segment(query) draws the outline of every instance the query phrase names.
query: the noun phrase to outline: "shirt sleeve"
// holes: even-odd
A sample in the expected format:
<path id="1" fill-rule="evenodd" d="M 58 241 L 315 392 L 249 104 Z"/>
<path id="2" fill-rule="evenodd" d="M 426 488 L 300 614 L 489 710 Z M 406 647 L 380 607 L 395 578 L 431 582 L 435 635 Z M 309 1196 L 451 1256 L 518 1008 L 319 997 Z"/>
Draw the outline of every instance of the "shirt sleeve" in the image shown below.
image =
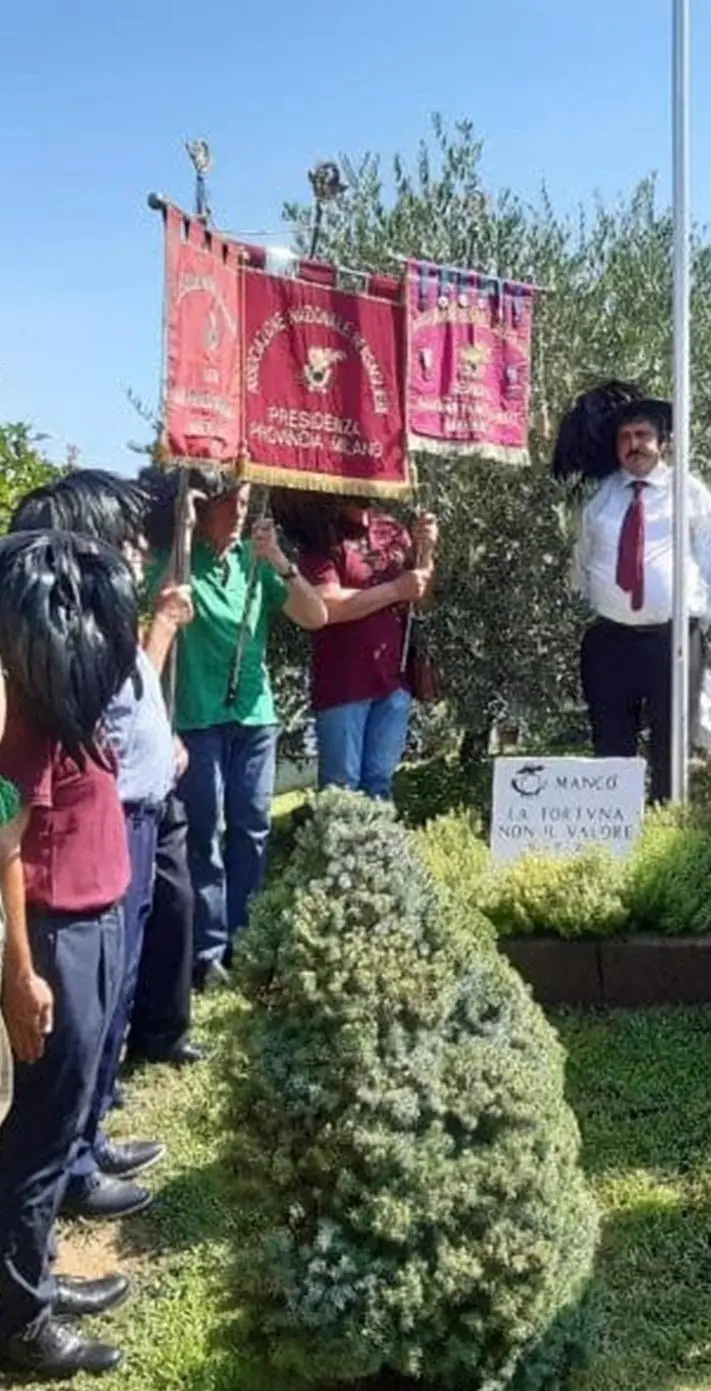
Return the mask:
<path id="1" fill-rule="evenodd" d="M 311 584 L 317 587 L 324 585 L 341 584 L 341 578 L 337 565 L 332 557 L 315 553 L 307 553 L 300 557 L 300 570 L 305 579 Z"/>
<path id="2" fill-rule="evenodd" d="M 0 743 L 0 776 L 17 786 L 23 807 L 27 809 L 52 807 L 52 786 L 53 752 L 50 741 L 32 731 L 20 718 L 8 715 L 4 737 Z"/>
<path id="3" fill-rule="evenodd" d="M 289 585 L 282 577 L 277 574 L 269 564 L 263 563 L 261 567 L 261 579 L 262 589 L 265 606 L 269 612 L 281 611 L 286 603 L 289 595 Z"/>

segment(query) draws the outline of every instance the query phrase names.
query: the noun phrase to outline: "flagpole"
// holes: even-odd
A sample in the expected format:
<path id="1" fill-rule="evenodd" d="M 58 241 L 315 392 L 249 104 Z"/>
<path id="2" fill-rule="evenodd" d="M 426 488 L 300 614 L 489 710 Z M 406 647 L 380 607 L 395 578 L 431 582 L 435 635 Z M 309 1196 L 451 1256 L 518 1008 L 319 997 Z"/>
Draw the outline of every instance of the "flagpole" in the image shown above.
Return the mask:
<path id="1" fill-rule="evenodd" d="M 687 577 L 689 437 L 690 431 L 690 171 L 690 0 L 673 0 L 673 224 L 674 266 L 674 384 L 673 407 L 674 441 L 673 624 L 672 718 L 672 797 L 683 804 L 688 797 L 688 749 L 689 635 Z"/>

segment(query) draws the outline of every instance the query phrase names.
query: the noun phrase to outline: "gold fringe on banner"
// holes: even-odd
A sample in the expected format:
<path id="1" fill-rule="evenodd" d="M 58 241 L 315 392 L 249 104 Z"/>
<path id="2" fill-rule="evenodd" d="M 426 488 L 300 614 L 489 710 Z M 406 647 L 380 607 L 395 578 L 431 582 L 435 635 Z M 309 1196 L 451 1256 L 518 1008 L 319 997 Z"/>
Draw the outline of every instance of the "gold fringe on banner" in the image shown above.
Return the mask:
<path id="1" fill-rule="evenodd" d="M 319 492 L 343 496 L 366 496 L 399 499 L 406 499 L 414 495 L 417 488 L 417 475 L 414 463 L 410 464 L 408 480 L 387 482 L 365 479 L 353 479 L 342 476 L 280 468 L 250 460 L 222 461 L 182 456 L 171 456 L 162 451 L 160 458 L 161 467 L 235 473 L 243 481 L 262 485 L 306 491 Z"/>
<path id="2" fill-rule="evenodd" d="M 526 466 L 530 464 L 530 455 L 528 449 L 468 443 L 458 441 L 434 440 L 410 434 L 408 441 L 408 448 L 424 456 L 429 455 L 444 457 L 461 458 L 478 456 L 502 464 L 514 466 Z"/>
<path id="3" fill-rule="evenodd" d="M 267 486 L 325 493 L 343 496 L 376 497 L 399 499 L 412 497 L 415 485 L 411 476 L 401 482 L 370 479 L 359 479 L 316 472 L 305 472 L 277 467 L 252 460 L 241 461 L 237 471 L 246 482 L 253 482 Z"/>

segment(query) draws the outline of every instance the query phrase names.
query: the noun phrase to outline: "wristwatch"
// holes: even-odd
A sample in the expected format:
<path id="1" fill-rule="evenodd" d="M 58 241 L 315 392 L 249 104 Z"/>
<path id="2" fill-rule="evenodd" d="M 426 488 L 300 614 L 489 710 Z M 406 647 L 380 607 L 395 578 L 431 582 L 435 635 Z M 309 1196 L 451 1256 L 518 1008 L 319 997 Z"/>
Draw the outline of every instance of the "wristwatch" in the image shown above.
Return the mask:
<path id="1" fill-rule="evenodd" d="M 281 574 L 281 578 L 287 583 L 290 583 L 299 577 L 299 571 L 297 566 L 292 561 L 289 565 L 286 571 Z"/>

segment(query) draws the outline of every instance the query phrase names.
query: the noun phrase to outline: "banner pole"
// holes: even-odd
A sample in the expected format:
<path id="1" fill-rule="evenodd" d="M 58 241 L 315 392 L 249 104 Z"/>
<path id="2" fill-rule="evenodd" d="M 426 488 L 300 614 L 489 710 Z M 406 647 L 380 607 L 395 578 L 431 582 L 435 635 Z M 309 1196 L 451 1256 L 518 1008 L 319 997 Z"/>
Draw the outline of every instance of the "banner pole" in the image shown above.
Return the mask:
<path id="1" fill-rule="evenodd" d="M 185 467 L 180 470 L 178 490 L 175 507 L 175 527 L 173 551 L 170 570 L 175 584 L 182 586 L 190 583 L 190 548 L 192 537 L 192 525 L 189 470 Z M 179 636 L 175 637 L 171 647 L 168 660 L 166 704 L 171 722 L 174 726 L 176 713 L 177 673 L 177 665 Z"/>
<path id="2" fill-rule="evenodd" d="M 689 679 L 689 628 L 687 582 L 689 442 L 690 434 L 690 288 L 691 266 L 690 241 L 691 228 L 690 207 L 690 0 L 673 0 L 673 236 L 674 258 L 674 382 L 673 405 L 674 471 L 672 699 L 672 796 L 675 802 L 685 803 L 688 797 Z"/>

